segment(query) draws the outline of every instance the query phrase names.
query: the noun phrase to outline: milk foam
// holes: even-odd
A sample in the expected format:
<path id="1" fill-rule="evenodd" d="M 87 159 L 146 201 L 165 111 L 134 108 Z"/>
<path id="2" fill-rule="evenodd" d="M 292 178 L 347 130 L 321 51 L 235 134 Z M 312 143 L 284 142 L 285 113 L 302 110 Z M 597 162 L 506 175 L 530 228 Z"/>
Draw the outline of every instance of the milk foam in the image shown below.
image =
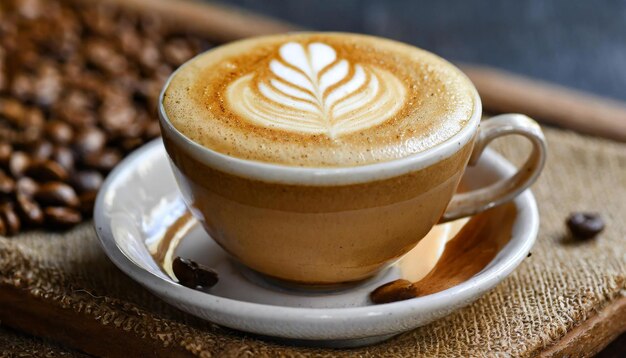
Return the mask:
<path id="1" fill-rule="evenodd" d="M 270 61 L 268 75 L 262 76 L 253 73 L 245 75 L 231 84 L 226 92 L 229 103 L 238 114 L 261 126 L 311 134 L 325 134 L 332 138 L 343 134 L 357 131 L 371 127 L 383 122 L 395 114 L 405 104 L 406 92 L 400 80 L 387 71 L 371 66 L 352 64 L 344 59 L 338 59 L 336 51 L 329 45 L 319 42 L 315 42 L 305 45 L 295 42 L 288 42 L 280 47 L 278 58 Z"/>
<path id="2" fill-rule="evenodd" d="M 168 119 L 183 135 L 208 148 L 229 155 L 245 159 L 287 165 L 317 167 L 353 166 L 392 160 L 423 151 L 450 139 L 466 125 L 473 113 L 475 93 L 472 85 L 460 71 L 439 57 L 414 47 L 390 40 L 361 35 L 333 33 L 301 33 L 262 37 L 230 43 L 197 56 L 175 74 L 165 92 L 163 103 Z"/>

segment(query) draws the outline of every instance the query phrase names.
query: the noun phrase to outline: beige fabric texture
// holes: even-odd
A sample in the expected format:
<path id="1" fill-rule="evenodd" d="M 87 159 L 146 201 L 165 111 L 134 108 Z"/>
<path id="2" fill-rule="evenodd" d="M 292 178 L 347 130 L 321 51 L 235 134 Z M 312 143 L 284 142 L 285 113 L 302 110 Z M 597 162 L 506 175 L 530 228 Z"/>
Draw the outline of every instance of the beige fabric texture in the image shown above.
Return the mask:
<path id="1" fill-rule="evenodd" d="M 66 233 L 29 232 L 14 238 L 0 238 L 0 283 L 17 286 L 36 295 L 84 313 L 100 325 L 112 325 L 121 330 L 137 333 L 164 346 L 176 347 L 199 356 L 310 356 L 327 357 L 360 355 L 401 357 L 513 355 L 522 357 L 533 356 L 558 340 L 576 325 L 626 292 L 626 145 L 555 129 L 545 129 L 549 147 L 549 154 L 545 171 L 532 189 L 538 201 L 541 218 L 540 232 L 531 254 L 511 276 L 475 303 L 431 324 L 401 335 L 381 344 L 362 348 L 337 350 L 286 346 L 216 326 L 180 312 L 157 299 L 123 274 L 108 260 L 99 246 L 91 223 L 86 223 Z M 564 222 L 570 211 L 600 211 L 607 224 L 606 230 L 595 240 L 578 242 L 568 238 Z M 20 349 L 51 355 L 68 354 L 62 349 L 0 330 L 0 351 L 18 353 Z M 498 140 L 493 146 L 518 165 L 527 153 L 527 144 L 514 138 Z"/>

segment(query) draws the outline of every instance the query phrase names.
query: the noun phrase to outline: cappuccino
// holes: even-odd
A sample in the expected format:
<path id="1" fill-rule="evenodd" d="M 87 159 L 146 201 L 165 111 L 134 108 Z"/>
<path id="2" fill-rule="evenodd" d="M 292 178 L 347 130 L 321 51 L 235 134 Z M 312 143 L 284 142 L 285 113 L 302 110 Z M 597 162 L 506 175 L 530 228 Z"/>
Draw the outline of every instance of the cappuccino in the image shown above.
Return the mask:
<path id="1" fill-rule="evenodd" d="M 393 41 L 361 35 L 330 33 L 305 33 L 261 37 L 233 43 L 197 56 L 173 74 L 163 91 L 159 111 L 164 143 L 181 193 L 190 210 L 213 239 L 239 263 L 276 281 L 285 281 L 306 287 L 343 285 L 370 277 L 412 249 L 442 217 L 447 220 L 470 215 L 513 198 L 534 181 L 546 156 L 543 137 L 536 123 L 522 115 L 502 115 L 479 126 L 481 104 L 476 90 L 462 72 L 444 60 L 425 51 Z M 517 175 L 472 192 L 454 195 L 471 155 L 475 160 L 491 139 L 508 134 L 525 135 L 533 144 L 533 154 Z"/>
<path id="2" fill-rule="evenodd" d="M 424 151 L 453 137 L 467 124 L 475 108 L 473 86 L 460 71 L 441 58 L 420 49 L 394 41 L 362 35 L 331 33 L 300 33 L 264 37 L 232 43 L 202 54 L 190 61 L 173 76 L 164 94 L 163 103 L 167 116 L 176 129 L 195 142 L 215 151 L 238 158 L 293 166 L 318 167 L 354 166 L 393 160 Z"/>

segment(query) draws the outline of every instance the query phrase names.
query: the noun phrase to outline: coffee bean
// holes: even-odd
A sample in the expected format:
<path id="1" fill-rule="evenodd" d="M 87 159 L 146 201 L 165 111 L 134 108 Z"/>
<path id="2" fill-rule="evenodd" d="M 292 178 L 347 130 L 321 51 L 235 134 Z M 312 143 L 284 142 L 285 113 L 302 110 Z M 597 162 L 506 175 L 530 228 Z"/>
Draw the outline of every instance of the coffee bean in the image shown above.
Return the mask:
<path id="1" fill-rule="evenodd" d="M 45 141 L 37 141 L 29 147 L 28 151 L 31 156 L 31 158 L 36 159 L 40 159 L 42 160 L 50 158 L 53 152 L 54 147 L 51 142 Z"/>
<path id="2" fill-rule="evenodd" d="M 18 178 L 23 176 L 25 170 L 27 169 L 31 162 L 31 158 L 24 152 L 19 151 L 13 153 L 9 161 L 9 169 L 11 174 L 14 178 Z"/>
<path id="3" fill-rule="evenodd" d="M 6 235 L 10 236 L 18 233 L 20 229 L 21 224 L 19 219 L 11 203 L 7 203 L 0 205 L 0 218 L 4 223 L 5 227 Z"/>
<path id="4" fill-rule="evenodd" d="M 7 168 L 12 154 L 13 152 L 13 148 L 9 143 L 1 142 L 0 143 L 0 166 L 6 168 Z"/>
<path id="5" fill-rule="evenodd" d="M 76 225 L 81 222 L 82 218 L 80 212 L 74 209 L 65 207 L 53 207 L 47 207 L 43 209 L 44 214 L 45 222 L 48 227 L 52 229 L 66 229 Z"/>
<path id="6" fill-rule="evenodd" d="M 68 172 L 58 163 L 54 161 L 50 160 L 38 160 L 30 163 L 26 169 L 25 168 L 24 174 L 37 180 L 42 182 L 49 181 L 65 181 L 68 177 Z"/>
<path id="7" fill-rule="evenodd" d="M 0 170 L 0 197 L 3 196 L 8 196 L 12 194 L 15 190 L 16 188 L 16 184 L 14 180 L 9 176 L 1 169 Z"/>
<path id="8" fill-rule="evenodd" d="M 76 136 L 74 144 L 74 148 L 78 155 L 83 156 L 90 154 L 96 153 L 102 151 L 106 143 L 106 138 L 105 133 L 101 130 L 95 127 L 87 127 L 80 131 Z"/>
<path id="9" fill-rule="evenodd" d="M 14 124 L 20 125 L 22 120 L 26 113 L 26 109 L 19 100 L 12 99 L 0 98 L 0 115 Z"/>
<path id="10" fill-rule="evenodd" d="M 31 101 L 34 97 L 34 91 L 35 83 L 32 77 L 22 73 L 17 73 L 13 78 L 11 84 L 10 93 L 16 98 L 23 101 Z"/>
<path id="11" fill-rule="evenodd" d="M 0 203 L 10 203 L 21 220 L 22 229 L 39 227 L 42 216 L 46 217 L 45 223 L 64 222 L 54 227 L 68 227 L 83 212 L 85 217 L 90 216 L 95 197 L 104 177 L 127 153 L 160 134 L 156 111 L 160 90 L 172 69 L 203 49 L 201 39 L 171 33 L 158 17 L 130 15 L 114 6 L 94 7 L 62 2 L 3 0 L 0 6 L 0 171 Z M 73 186 L 74 196 L 62 189 L 58 197 L 46 192 L 49 183 L 63 183 Z M 67 198 L 75 196 L 79 199 L 71 200 L 73 207 L 66 207 Z M 2 232 L 7 230 L 7 223 L 1 218 Z M 47 215 L 42 213 L 45 206 L 52 207 Z M 45 187 L 39 192 L 39 184 Z"/>
<path id="12" fill-rule="evenodd" d="M 97 192 L 101 185 L 103 181 L 103 177 L 101 173 L 97 171 L 91 170 L 82 170 L 74 173 L 71 178 L 71 184 L 75 189 L 78 193 L 92 192 L 90 191 Z"/>
<path id="13" fill-rule="evenodd" d="M 91 217 L 93 213 L 93 210 L 97 196 L 97 191 L 88 191 L 79 195 L 80 204 L 79 208 L 84 217 Z"/>
<path id="14" fill-rule="evenodd" d="M 112 170 L 114 166 L 118 164 L 121 159 L 121 155 L 120 152 L 114 149 L 109 148 L 97 153 L 91 153 L 87 155 L 83 158 L 83 164 L 88 167 L 94 169 L 99 170 L 103 172 L 108 172 Z"/>
<path id="15" fill-rule="evenodd" d="M 69 173 L 73 171 L 75 162 L 74 159 L 74 155 L 68 147 L 58 146 L 54 148 L 52 155 L 52 160 L 59 164 L 65 171 Z"/>
<path id="16" fill-rule="evenodd" d="M 215 285 L 218 281 L 218 276 L 216 271 L 204 265 L 199 264 L 189 259 L 184 259 L 180 257 L 176 257 L 173 262 L 172 267 L 174 273 L 180 284 L 187 287 L 194 288 L 194 289 L 198 287 L 209 288 Z"/>
<path id="17" fill-rule="evenodd" d="M 53 120 L 46 123 L 45 128 L 46 135 L 55 143 L 63 145 L 67 145 L 72 141 L 74 134 L 73 130 L 70 125 L 58 120 Z"/>
<path id="18" fill-rule="evenodd" d="M 54 103 L 59 98 L 62 88 L 61 77 L 57 68 L 50 64 L 51 65 L 41 65 L 38 70 L 34 81 L 33 92 L 35 103 L 43 107 L 47 107 Z"/>
<path id="19" fill-rule="evenodd" d="M 23 193 L 18 193 L 16 196 L 17 209 L 23 221 L 31 225 L 39 225 L 43 223 L 44 219 L 43 211 L 37 203 L 28 196 Z"/>
<path id="20" fill-rule="evenodd" d="M 410 299 L 413 298 L 418 297 L 419 293 L 415 287 L 409 280 L 399 279 L 383 285 L 377 288 L 370 293 L 370 298 L 373 303 L 378 304 L 386 303 Z"/>
<path id="21" fill-rule="evenodd" d="M 41 110 L 35 107 L 32 107 L 27 110 L 23 119 L 23 124 L 25 128 L 30 129 L 34 129 L 38 134 L 44 126 L 45 121 L 44 116 Z"/>
<path id="22" fill-rule="evenodd" d="M 32 179 L 28 177 L 23 177 L 19 179 L 18 178 L 16 185 L 16 191 L 29 197 L 33 197 L 37 191 L 39 187 L 37 183 Z"/>
<path id="23" fill-rule="evenodd" d="M 119 99 L 116 97 L 107 102 L 101 107 L 100 112 L 101 122 L 104 129 L 111 135 L 127 135 L 130 126 L 134 125 L 134 118 L 136 117 L 136 113 L 131 103 L 130 103 L 125 99 Z"/>
<path id="24" fill-rule="evenodd" d="M 604 221 L 598 213 L 577 212 L 570 214 L 567 220 L 567 225 L 573 237 L 579 239 L 589 239 L 593 238 L 603 231 L 605 227 Z"/>
<path id="25" fill-rule="evenodd" d="M 62 206 L 74 208 L 79 206 L 80 202 L 76 193 L 72 187 L 62 182 L 48 182 L 41 185 L 34 196 L 36 201 L 45 206 Z"/>

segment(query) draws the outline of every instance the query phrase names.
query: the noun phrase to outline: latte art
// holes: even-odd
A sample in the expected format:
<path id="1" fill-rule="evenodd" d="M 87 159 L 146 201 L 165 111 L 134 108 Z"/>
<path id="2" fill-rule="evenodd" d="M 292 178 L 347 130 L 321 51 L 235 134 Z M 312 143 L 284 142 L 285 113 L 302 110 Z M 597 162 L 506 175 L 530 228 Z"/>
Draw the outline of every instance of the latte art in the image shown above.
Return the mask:
<path id="1" fill-rule="evenodd" d="M 175 73 L 164 91 L 163 106 L 172 125 L 189 139 L 210 149 L 232 157 L 277 164 L 310 167 L 343 167 L 369 164 L 397 159 L 427 150 L 453 137 L 467 124 L 474 110 L 475 89 L 463 74 L 444 60 L 423 50 L 394 41 L 363 35 L 335 33 L 294 33 L 241 40 L 212 49 L 192 59 Z"/>
<path id="2" fill-rule="evenodd" d="M 390 118 L 405 105 L 406 92 L 403 83 L 395 76 L 386 70 L 369 65 L 353 64 L 347 60 L 338 58 L 337 53 L 333 47 L 320 42 L 315 42 L 305 45 L 295 42 L 287 42 L 279 48 L 277 57 L 269 62 L 268 71 L 247 74 L 239 78 L 229 85 L 226 96 L 229 104 L 239 115 L 259 126 L 309 134 L 325 134 L 331 138 L 376 126 Z"/>

